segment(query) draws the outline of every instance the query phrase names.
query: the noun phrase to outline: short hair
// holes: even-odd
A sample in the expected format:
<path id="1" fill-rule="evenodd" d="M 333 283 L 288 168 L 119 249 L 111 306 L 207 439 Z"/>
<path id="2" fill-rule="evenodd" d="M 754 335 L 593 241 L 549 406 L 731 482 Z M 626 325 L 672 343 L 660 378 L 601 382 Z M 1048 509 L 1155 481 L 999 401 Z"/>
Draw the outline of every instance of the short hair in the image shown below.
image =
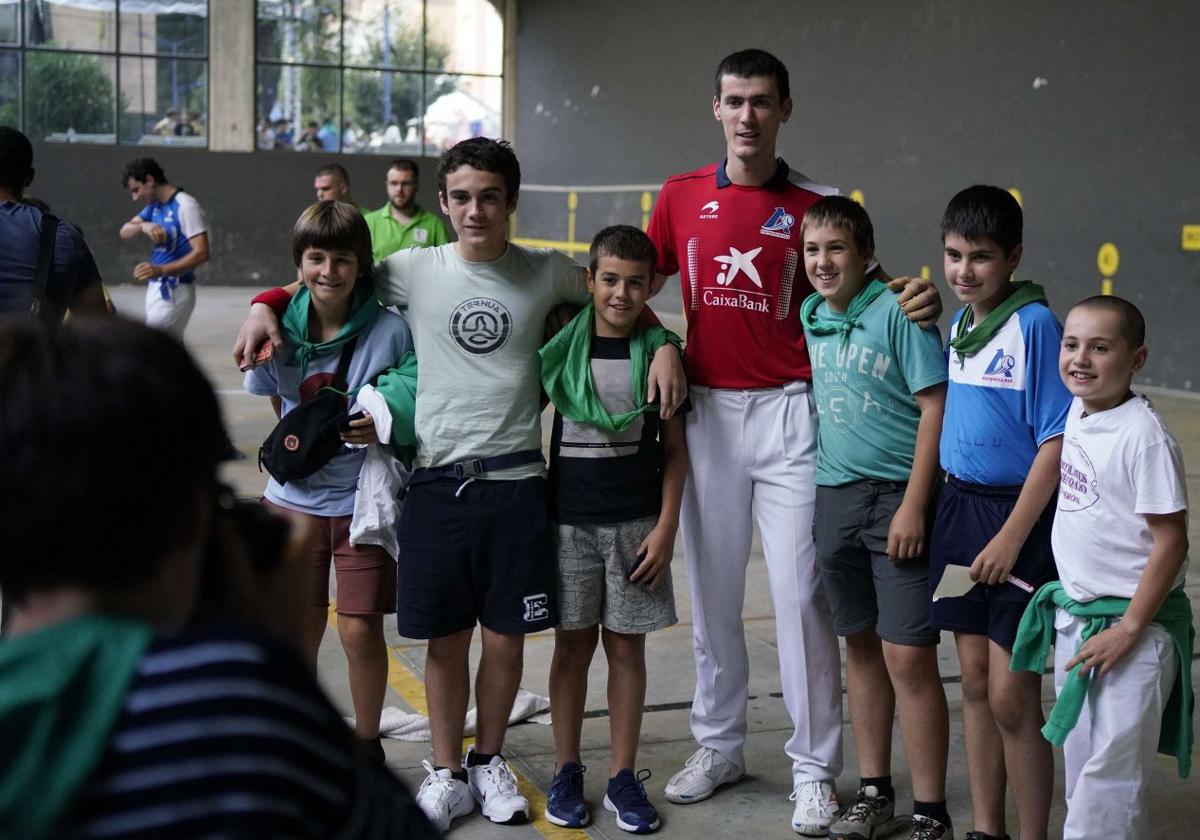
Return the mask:
<path id="1" fill-rule="evenodd" d="M 0 499 L 0 586 L 18 601 L 27 593 L 69 586 L 107 593 L 150 580 L 165 557 L 195 531 L 195 501 L 216 490 L 217 465 L 228 447 L 217 399 L 205 376 L 181 344 L 166 333 L 122 318 L 76 315 L 57 328 L 32 318 L 12 318 L 0 324 Z"/>
<path id="2" fill-rule="evenodd" d="M 328 175 L 337 176 L 348 188 L 350 185 L 350 178 L 346 169 L 338 163 L 323 166 L 317 173 L 317 177 Z"/>
<path id="3" fill-rule="evenodd" d="M 954 233 L 970 241 L 978 241 L 987 238 L 993 239 L 1007 254 L 1023 241 L 1023 214 L 1019 203 L 1007 190 L 987 185 L 976 185 L 958 192 L 947 205 L 942 222 L 942 238 Z"/>
<path id="4" fill-rule="evenodd" d="M 443 153 L 437 167 L 438 190 L 441 195 L 445 196 L 447 176 L 463 166 L 501 175 L 506 185 L 507 200 L 510 204 L 516 200 L 519 191 L 521 176 L 519 163 L 510 143 L 503 140 L 479 137 L 462 140 Z"/>
<path id="5" fill-rule="evenodd" d="M 419 168 L 417 162 L 407 159 L 395 159 L 389 162 L 386 172 L 394 169 L 402 171 L 406 170 L 411 172 L 415 180 L 419 180 Z"/>
<path id="6" fill-rule="evenodd" d="M 122 186 L 126 186 L 129 178 L 143 184 L 149 176 L 153 176 L 157 184 L 169 183 L 163 169 L 155 159 L 147 157 L 139 157 L 127 162 L 123 170 L 121 181 Z"/>
<path id="7" fill-rule="evenodd" d="M 1112 312 L 1117 315 L 1119 332 L 1132 349 L 1136 349 L 1144 346 L 1146 329 L 1144 317 L 1138 308 L 1131 302 L 1123 298 L 1109 295 L 1096 295 L 1077 302 L 1072 308 L 1085 308 Z"/>
<path id="8" fill-rule="evenodd" d="M 739 51 L 726 56 L 718 65 L 715 76 L 715 96 L 719 99 L 721 95 L 722 77 L 727 75 L 742 78 L 761 76 L 774 78 L 781 102 L 790 98 L 789 74 L 787 68 L 777 57 L 763 50 L 752 48 Z"/>
<path id="9" fill-rule="evenodd" d="M 17 129 L 9 126 L 0 126 L 0 187 L 12 192 L 21 192 L 26 186 L 33 167 L 33 151 L 31 143 L 25 135 Z"/>
<path id="10" fill-rule="evenodd" d="M 596 234 L 589 249 L 590 268 L 594 275 L 597 268 L 600 257 L 607 256 L 630 261 L 648 264 L 652 280 L 657 264 L 657 251 L 653 242 L 647 234 L 640 229 L 630 225 L 620 224 L 604 228 Z"/>
<path id="11" fill-rule="evenodd" d="M 352 204 L 333 200 L 315 202 L 303 211 L 294 225 L 292 237 L 292 251 L 295 264 L 299 266 L 305 249 L 314 248 L 354 252 L 359 264 L 359 277 L 371 278 L 373 265 L 371 234 L 360 210 Z"/>
<path id="12" fill-rule="evenodd" d="M 873 253 L 875 248 L 873 225 L 867 212 L 861 204 L 847 197 L 834 195 L 821 198 L 806 211 L 802 223 L 802 231 L 825 225 L 841 228 L 846 231 L 858 250 L 864 254 Z"/>

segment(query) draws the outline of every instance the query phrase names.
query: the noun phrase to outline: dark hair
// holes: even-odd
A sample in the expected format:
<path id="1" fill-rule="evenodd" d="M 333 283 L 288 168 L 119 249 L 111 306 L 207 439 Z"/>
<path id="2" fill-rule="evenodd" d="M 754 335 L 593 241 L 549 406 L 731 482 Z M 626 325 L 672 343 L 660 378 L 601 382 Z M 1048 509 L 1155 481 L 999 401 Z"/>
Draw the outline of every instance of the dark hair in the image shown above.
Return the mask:
<path id="1" fill-rule="evenodd" d="M 124 168 L 121 181 L 122 186 L 126 186 L 129 178 L 143 184 L 149 176 L 153 176 L 157 185 L 169 183 L 163 170 L 155 159 L 147 157 L 141 157 L 128 161 Z"/>
<path id="2" fill-rule="evenodd" d="M 33 167 L 33 151 L 31 143 L 25 135 L 15 128 L 8 126 L 0 126 L 0 187 L 12 192 L 19 193 L 26 187 Z"/>
<path id="3" fill-rule="evenodd" d="M 1071 308 L 1085 308 L 1109 311 L 1117 315 L 1120 334 L 1133 350 L 1139 348 L 1145 344 L 1145 321 L 1141 312 L 1132 302 L 1119 297 L 1108 295 L 1098 295 L 1084 299 Z"/>
<path id="4" fill-rule="evenodd" d="M 992 240 L 1008 254 L 1023 241 L 1023 213 L 1017 200 L 1007 191 L 998 187 L 985 185 L 976 185 L 958 192 L 947 205 L 942 222 L 942 238 L 954 233 L 969 241 L 977 241 L 987 238 Z"/>
<path id="5" fill-rule="evenodd" d="M 331 200 L 315 202 L 304 210 L 295 223 L 292 236 L 292 251 L 295 264 L 299 267 L 304 250 L 311 248 L 351 251 L 358 258 L 359 278 L 369 281 L 373 275 L 372 245 L 370 231 L 359 209 L 352 204 Z"/>
<path id="6" fill-rule="evenodd" d="M 822 198 L 812 205 L 805 213 L 802 224 L 802 231 L 825 225 L 841 228 L 847 232 L 858 250 L 864 255 L 873 254 L 875 247 L 873 228 L 869 215 L 863 206 L 850 198 L 839 196 L 828 196 Z"/>
<path id="7" fill-rule="evenodd" d="M 228 446 L 215 392 L 182 345 L 164 332 L 121 318 L 75 315 L 56 330 L 34 318 L 13 318 L 0 324 L 0 499 L 0 586 L 18 600 L 28 592 L 73 585 L 92 591 L 115 591 L 150 579 L 166 555 L 195 533 L 195 500 L 215 487 L 217 464 Z"/>
<path id="8" fill-rule="evenodd" d="M 596 234 L 589 249 L 590 268 L 594 275 L 600 257 L 607 256 L 630 261 L 648 264 L 652 280 L 657 264 L 657 251 L 653 242 L 648 235 L 639 228 L 623 224 L 605 227 Z"/>
<path id="9" fill-rule="evenodd" d="M 395 159 L 389 162 L 386 172 L 394 169 L 402 171 L 406 170 L 410 171 L 415 179 L 419 180 L 419 171 L 418 164 L 414 161 L 407 159 Z"/>
<path id="10" fill-rule="evenodd" d="M 481 137 L 475 137 L 460 142 L 444 152 L 437 167 L 438 190 L 445 197 L 447 176 L 461 167 L 466 166 L 482 171 L 499 174 L 503 177 L 506 187 L 506 199 L 509 204 L 515 201 L 519 192 L 521 176 L 519 163 L 511 145 L 507 141 Z"/>
<path id="11" fill-rule="evenodd" d="M 328 175 L 332 175 L 338 177 L 348 188 L 350 185 L 350 178 L 346 169 L 338 163 L 323 166 L 317 173 L 317 177 Z"/>
<path id="12" fill-rule="evenodd" d="M 726 56 L 718 65 L 715 76 L 715 96 L 719 99 L 721 95 L 722 77 L 727 75 L 742 78 L 761 76 L 774 78 L 781 103 L 790 98 L 789 74 L 786 66 L 775 56 L 763 50 L 751 48 L 739 51 Z"/>

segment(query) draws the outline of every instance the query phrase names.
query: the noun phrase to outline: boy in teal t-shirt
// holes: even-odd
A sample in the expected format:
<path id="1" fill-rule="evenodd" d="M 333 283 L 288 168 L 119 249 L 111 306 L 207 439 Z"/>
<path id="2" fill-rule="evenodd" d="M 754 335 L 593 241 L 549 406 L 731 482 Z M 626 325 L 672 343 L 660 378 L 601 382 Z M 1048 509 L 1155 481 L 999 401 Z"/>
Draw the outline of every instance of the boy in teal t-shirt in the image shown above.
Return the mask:
<path id="1" fill-rule="evenodd" d="M 896 706 L 912 776 L 914 807 L 908 837 L 951 838 L 952 829 L 944 798 L 948 743 L 948 711 L 936 661 L 937 631 L 929 627 L 927 528 L 936 475 L 947 369 L 938 331 L 917 327 L 885 294 L 885 284 L 865 277 L 874 250 L 873 231 L 867 212 L 853 200 L 835 196 L 822 199 L 806 212 L 802 232 L 806 273 L 817 292 L 805 300 L 800 311 L 811 361 L 819 421 L 815 527 L 818 567 L 837 633 L 846 639 L 847 693 L 861 776 L 857 799 L 831 827 L 830 837 L 874 836 L 875 831 L 893 831 L 895 793 L 890 776 L 891 727 Z"/>

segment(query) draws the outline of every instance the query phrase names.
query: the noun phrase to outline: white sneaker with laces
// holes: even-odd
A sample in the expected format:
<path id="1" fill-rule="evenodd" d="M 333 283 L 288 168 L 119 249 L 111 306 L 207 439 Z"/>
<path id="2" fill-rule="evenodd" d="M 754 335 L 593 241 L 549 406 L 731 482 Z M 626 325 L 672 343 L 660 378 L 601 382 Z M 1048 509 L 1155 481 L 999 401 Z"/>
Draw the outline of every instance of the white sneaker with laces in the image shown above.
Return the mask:
<path id="1" fill-rule="evenodd" d="M 442 833 L 448 832 L 452 819 L 470 814 L 475 808 L 468 785 L 454 778 L 450 770 L 445 768 L 435 770 L 428 760 L 423 760 L 422 764 L 428 775 L 421 785 L 416 797 L 416 802 L 429 820 Z"/>
<path id="2" fill-rule="evenodd" d="M 798 783 L 789 798 L 795 805 L 792 821 L 792 828 L 801 835 L 810 836 L 825 837 L 835 818 L 839 805 L 835 789 L 830 781 L 803 781 Z"/>
<path id="3" fill-rule="evenodd" d="M 744 770 L 726 759 L 717 750 L 701 746 L 686 762 L 684 767 L 670 778 L 663 792 L 669 801 L 679 804 L 688 804 L 704 800 L 712 796 L 718 787 L 734 783 L 742 779 L 745 774 Z"/>
<path id="4" fill-rule="evenodd" d="M 529 809 L 528 801 L 519 792 L 515 775 L 502 757 L 496 754 L 488 764 L 466 767 L 470 792 L 480 805 L 483 815 L 492 822 L 504 824 L 520 824 L 528 821 Z"/>

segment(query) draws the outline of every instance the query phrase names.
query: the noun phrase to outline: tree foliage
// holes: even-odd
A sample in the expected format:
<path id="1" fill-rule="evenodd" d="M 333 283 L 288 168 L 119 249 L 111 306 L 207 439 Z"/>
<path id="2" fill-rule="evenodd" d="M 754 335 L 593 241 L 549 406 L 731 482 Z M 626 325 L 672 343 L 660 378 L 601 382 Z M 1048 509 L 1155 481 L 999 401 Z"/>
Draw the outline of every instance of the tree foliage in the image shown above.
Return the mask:
<path id="1" fill-rule="evenodd" d="M 26 52 L 26 97 L 25 108 L 27 133 L 33 138 L 41 139 L 50 134 L 71 129 L 78 133 L 113 133 L 114 97 L 114 84 L 97 57 L 63 52 Z"/>

